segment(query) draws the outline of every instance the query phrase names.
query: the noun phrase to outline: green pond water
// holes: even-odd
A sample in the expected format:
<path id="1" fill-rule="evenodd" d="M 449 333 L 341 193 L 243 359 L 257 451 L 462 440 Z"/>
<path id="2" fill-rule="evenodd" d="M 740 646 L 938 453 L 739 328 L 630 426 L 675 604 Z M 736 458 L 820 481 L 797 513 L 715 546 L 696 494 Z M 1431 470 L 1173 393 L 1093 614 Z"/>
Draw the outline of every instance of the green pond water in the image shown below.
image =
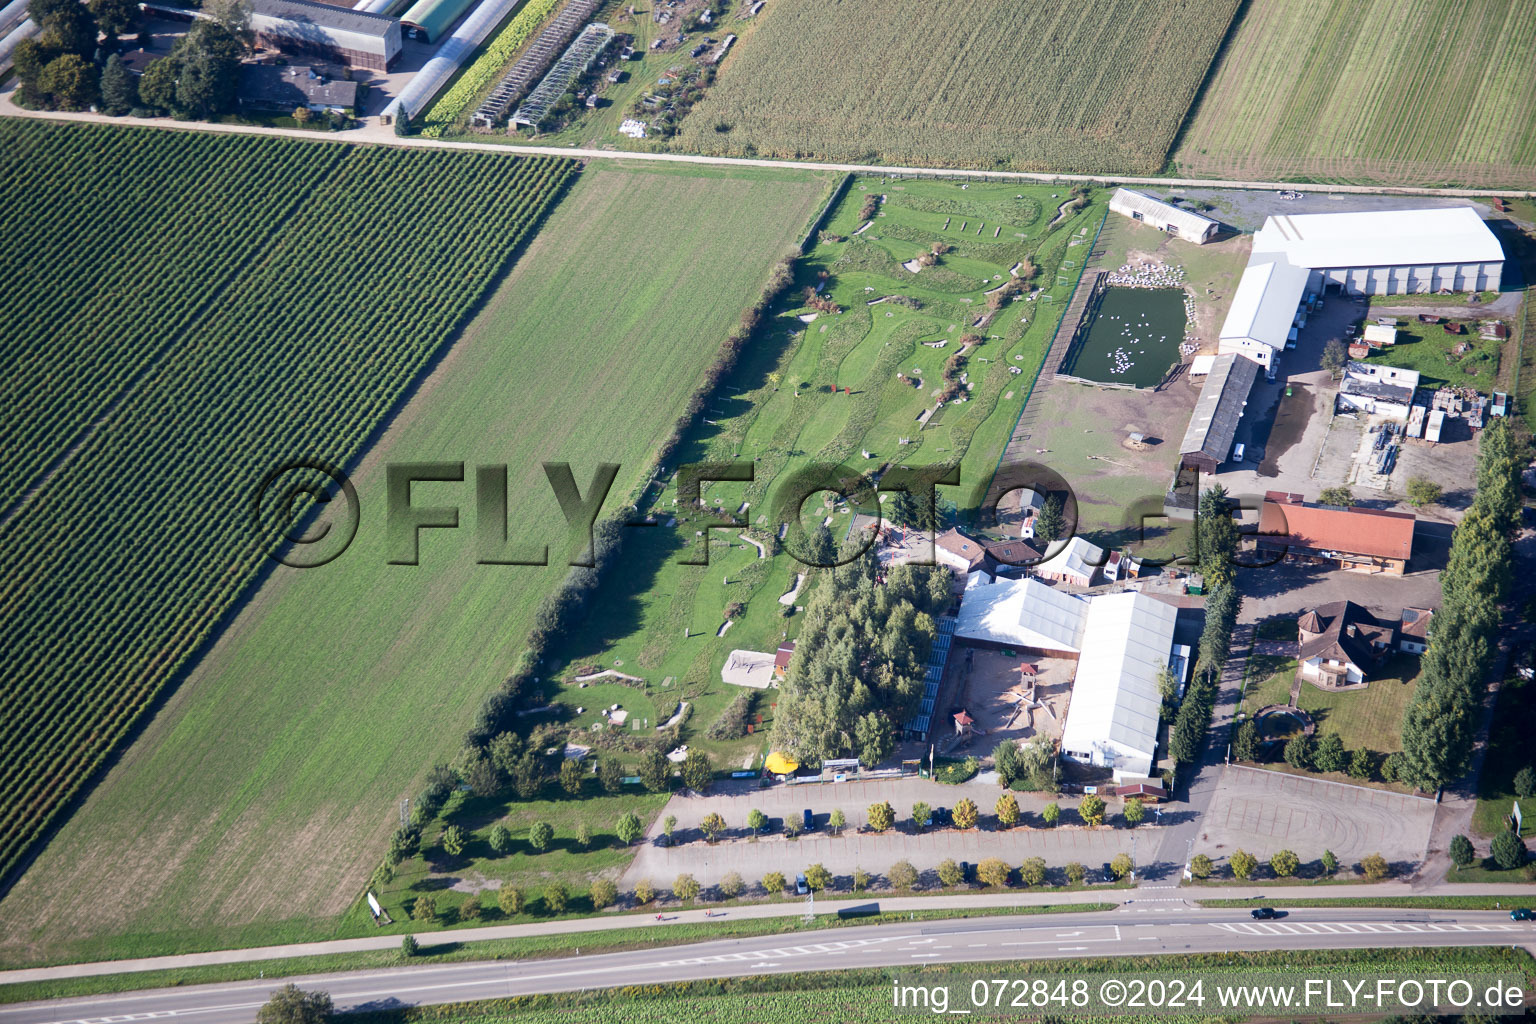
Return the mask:
<path id="1" fill-rule="evenodd" d="M 1089 324 L 1086 337 L 1062 364 L 1062 373 L 1100 382 L 1152 387 L 1161 381 L 1172 363 L 1180 360 L 1179 345 L 1183 342 L 1186 319 L 1183 290 L 1110 287 L 1105 292 Z"/>

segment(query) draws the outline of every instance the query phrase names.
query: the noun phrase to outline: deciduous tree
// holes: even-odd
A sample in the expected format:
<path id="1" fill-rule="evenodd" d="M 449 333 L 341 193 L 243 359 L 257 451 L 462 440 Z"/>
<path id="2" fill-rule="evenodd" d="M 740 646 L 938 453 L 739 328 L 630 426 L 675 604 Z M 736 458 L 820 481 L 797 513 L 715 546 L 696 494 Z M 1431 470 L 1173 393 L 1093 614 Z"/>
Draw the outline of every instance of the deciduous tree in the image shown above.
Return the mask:
<path id="1" fill-rule="evenodd" d="M 1041 812 L 1042 819 L 1048 827 L 1052 827 L 1056 825 L 1060 817 L 1060 808 L 1057 803 L 1052 802 L 1045 805 Z"/>
<path id="2" fill-rule="evenodd" d="M 1258 863 L 1254 856 L 1239 848 L 1229 857 L 1229 865 L 1235 878 L 1244 881 L 1249 880 Z"/>
<path id="3" fill-rule="evenodd" d="M 726 824 L 722 816 L 716 812 L 710 812 L 701 819 L 700 828 L 709 842 L 713 843 L 726 828 Z"/>
<path id="4" fill-rule="evenodd" d="M 1474 847 L 1470 840 L 1464 835 L 1456 835 L 1451 840 L 1449 846 L 1449 855 L 1455 867 L 1459 869 L 1469 866 L 1476 858 Z"/>
<path id="5" fill-rule="evenodd" d="M 1284 878 L 1293 876 L 1300 865 L 1299 857 L 1291 850 L 1279 850 L 1270 858 L 1270 868 L 1277 877 Z"/>
<path id="6" fill-rule="evenodd" d="M 814 891 L 822 891 L 831 887 L 833 883 L 833 878 L 829 870 L 818 862 L 809 866 L 805 872 L 807 886 Z"/>
<path id="7" fill-rule="evenodd" d="M 1045 882 L 1047 875 L 1047 867 L 1045 861 L 1038 857 L 1027 858 L 1021 863 L 1019 871 L 1021 883 L 1025 886 L 1038 886 Z"/>
<path id="8" fill-rule="evenodd" d="M 937 866 L 937 874 L 942 884 L 946 887 L 952 887 L 960 883 L 963 879 L 962 873 L 958 863 L 951 859 L 946 859 Z"/>
<path id="9" fill-rule="evenodd" d="M 643 835 L 643 826 L 639 817 L 634 811 L 623 813 L 616 822 L 615 833 L 624 846 L 630 846 Z"/>
<path id="10" fill-rule="evenodd" d="M 602 910 L 614 904 L 617 899 L 617 890 L 615 885 L 611 880 L 604 878 L 598 878 L 592 884 L 589 891 L 590 902 L 594 910 Z"/>
<path id="11" fill-rule="evenodd" d="M 554 830 L 552 825 L 545 821 L 537 821 L 531 826 L 529 834 L 529 844 L 535 851 L 542 852 L 548 849 L 554 839 Z"/>
<path id="12" fill-rule="evenodd" d="M 309 992 L 300 989 L 290 982 L 276 991 L 257 1012 L 257 1024 L 327 1024 L 333 1013 L 333 1003 L 329 994 L 321 991 Z"/>
<path id="13" fill-rule="evenodd" d="M 1094 794 L 1088 794 L 1083 797 L 1078 807 L 1078 812 L 1081 819 L 1087 826 L 1094 827 L 1102 824 L 1105 811 L 1105 805 L 1103 799 Z"/>
<path id="14" fill-rule="evenodd" d="M 1010 793 L 1003 793 L 996 802 L 994 812 L 999 826 L 1004 829 L 1010 828 L 1017 824 L 1020 819 L 1021 814 L 1017 799 Z"/>
<path id="15" fill-rule="evenodd" d="M 1390 864 L 1378 853 L 1373 853 L 1362 858 L 1361 865 L 1362 870 L 1368 879 L 1377 880 L 1387 877 L 1390 873 Z"/>
<path id="16" fill-rule="evenodd" d="M 957 802 L 953 811 L 953 821 L 956 828 L 966 830 L 973 828 L 979 823 L 979 810 L 974 801 L 969 798 L 964 798 Z"/>
<path id="17" fill-rule="evenodd" d="M 895 818 L 894 811 L 889 802 L 882 802 L 870 805 L 867 810 L 867 822 L 870 829 L 876 832 L 883 832 L 891 828 L 894 824 Z"/>
<path id="18" fill-rule="evenodd" d="M 1111 870 L 1115 875 L 1117 879 L 1124 879 L 1134 871 L 1134 864 L 1129 854 L 1123 852 L 1116 855 L 1111 862 Z"/>
<path id="19" fill-rule="evenodd" d="M 910 890 L 917 884 L 918 874 L 915 868 L 909 862 L 899 861 L 891 867 L 888 876 L 889 880 L 893 888 L 900 890 Z"/>
<path id="20" fill-rule="evenodd" d="M 695 749 L 689 751 L 681 767 L 681 774 L 685 786 L 696 793 L 703 793 L 708 790 L 713 780 L 713 766 L 707 754 L 701 750 Z"/>
<path id="21" fill-rule="evenodd" d="M 979 863 L 977 870 L 978 877 L 984 885 L 995 888 L 1001 888 L 1007 886 L 1011 870 L 1007 864 L 998 858 L 986 858 Z"/>
<path id="22" fill-rule="evenodd" d="M 499 908 L 505 916 L 514 916 L 522 913 L 525 907 L 526 899 L 524 891 L 520 887 L 504 884 L 497 892 L 497 902 Z"/>

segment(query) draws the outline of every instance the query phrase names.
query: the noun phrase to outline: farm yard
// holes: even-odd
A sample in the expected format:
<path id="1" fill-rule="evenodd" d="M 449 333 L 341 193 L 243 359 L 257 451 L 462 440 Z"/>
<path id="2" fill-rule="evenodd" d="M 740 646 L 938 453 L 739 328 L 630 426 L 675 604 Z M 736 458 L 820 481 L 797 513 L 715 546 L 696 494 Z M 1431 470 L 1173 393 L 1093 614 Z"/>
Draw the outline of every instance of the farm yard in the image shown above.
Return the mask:
<path id="1" fill-rule="evenodd" d="M 780 542 L 780 487 L 809 463 L 839 463 L 851 477 L 893 463 L 915 466 L 959 462 L 961 486 L 939 489 L 947 508 L 964 515 L 980 501 L 1050 343 L 1071 285 L 1057 280 L 1080 264 L 1104 215 L 1104 206 L 1086 199 L 1050 228 L 1068 195 L 1041 186 L 989 185 L 871 177 L 854 179 L 810 252 L 797 264 L 795 288 L 765 319 L 726 391 L 688 438 L 679 461 L 752 460 L 754 481 L 707 483 L 707 514 L 678 504 L 674 480 L 652 492 L 643 506 L 674 528 L 643 531 L 627 545 L 612 582 L 598 594 L 586 625 L 552 651 L 549 699 L 592 706 L 573 678 L 596 667 L 640 675 L 659 718 L 681 699 L 689 704 L 685 742 L 710 754 L 720 768 L 760 765 L 777 690 L 751 691 L 750 733 L 711 729 L 744 690 L 721 681 L 721 670 L 732 649 L 773 651 L 800 628 L 791 605 L 804 606 L 818 581 Z M 875 506 L 832 499 L 828 491 L 805 502 L 802 526 L 829 520 L 838 541 L 848 532 L 855 512 L 875 512 Z M 737 512 L 747 528 L 711 530 L 708 565 L 679 565 L 679 557 L 701 559 L 700 521 Z M 801 573 L 810 576 L 792 602 L 784 601 Z M 951 378 L 956 382 L 952 401 L 938 404 Z M 741 610 L 721 634 L 730 605 Z M 953 247 L 933 258 L 934 245 Z"/>
<path id="2" fill-rule="evenodd" d="M 920 5 L 894 0 L 774 0 L 759 15 L 760 23 L 722 63 L 719 79 L 683 122 L 675 148 L 712 155 L 824 159 L 920 166 L 963 166 L 981 169 L 1156 173 L 1160 168 L 1238 4 L 1234 1 L 1147 3 L 1113 0 L 1088 6 L 931 1 Z"/>
<path id="3" fill-rule="evenodd" d="M 584 494 L 596 462 L 621 464 L 608 507 L 616 508 L 637 482 L 721 343 L 828 195 L 831 179 L 784 171 L 718 172 L 605 164 L 583 172 L 498 288 L 493 284 L 532 220 L 512 201 L 527 174 L 545 175 L 548 198 L 574 164 L 487 154 L 334 147 L 345 158 L 252 272 L 225 290 L 228 312 L 194 333 L 163 373 L 119 414 L 125 427 L 82 455 L 80 480 L 134 473 L 160 516 L 208 527 L 153 537 L 154 544 L 123 545 L 150 528 L 125 518 L 119 528 L 52 544 L 51 578 L 25 561 L 35 511 L 15 523 L 3 540 L 39 596 L 9 592 L 6 664 L 40 682 L 26 693 L 44 714 L 47 695 L 86 681 L 125 699 L 168 677 L 175 664 L 152 673 L 132 654 L 101 650 L 88 677 L 78 661 L 28 662 L 75 640 L 107 615 L 130 616 L 190 646 L 238 596 L 261 556 L 241 562 L 218 524 L 245 509 L 245 495 L 272 459 L 316 450 L 345 463 L 429 353 L 459 335 L 352 474 L 363 510 L 354 545 L 321 569 L 275 569 L 0 905 L 0 956 L 9 964 L 66 957 L 87 959 L 360 932 L 373 927 L 355 901 L 397 821 L 400 797 L 416 792 L 425 769 L 454 755 L 479 704 L 512 670 L 539 598 L 566 574 L 558 562 L 564 523 L 539 463 L 568 460 Z M 466 483 L 417 483 L 413 503 L 460 505 L 464 529 L 422 531 L 419 566 L 386 564 L 385 465 L 443 460 L 466 463 Z M 508 463 L 512 539 L 550 541 L 555 564 L 545 568 L 476 565 L 474 466 Z M 73 595 L 52 636 L 40 634 L 46 598 L 61 608 L 68 553 L 99 581 L 129 576 L 166 580 L 164 593 L 148 587 L 108 601 Z M 257 451 L 208 476 L 227 497 L 161 479 L 196 454 L 185 438 L 233 438 Z M 104 506 L 49 487 L 34 506 L 44 522 L 98 522 Z M 214 401 L 230 378 L 289 380 L 313 390 L 256 390 L 229 409 Z M 165 168 L 195 171 L 212 135 L 163 135 L 185 146 Z M 307 331 L 256 316 L 246 304 L 259 294 L 275 309 L 305 310 Z M 403 379 L 389 386 L 359 369 L 385 356 Z M 376 419 L 298 432 L 354 407 Z M 267 339 L 231 352 L 227 317 L 241 316 L 241 337 Z M 347 272 L 348 301 L 338 303 L 328 267 Z M 197 605 L 172 604 L 194 585 L 214 592 Z M 363 238 L 374 273 L 360 274 L 354 244 Z M 356 381 L 373 387 L 372 403 L 345 391 Z M 228 456 L 230 445 L 205 444 L 208 457 Z M 25 808 L 20 790 L 8 790 L 8 808 Z M 92 540 L 119 559 L 109 569 Z M 459 332 L 483 291 L 485 306 Z M 160 416 L 135 417 L 141 402 Z"/>
<path id="4" fill-rule="evenodd" d="M 1436 0 L 1274 0 L 1248 5 L 1172 154 L 1170 170 L 1179 175 L 1248 179 L 1419 185 L 1524 186 L 1536 171 L 1536 128 L 1528 114 L 1536 103 L 1536 10 L 1528 4 L 1483 0 L 1450 5 Z"/>
<path id="5" fill-rule="evenodd" d="M 52 259 L 33 261 L 7 278 L 14 294 L 80 309 L 82 318 L 29 329 L 37 387 L 78 354 L 87 371 L 61 410 L 23 405 L 33 420 L 7 416 L 6 432 L 59 463 L 51 476 L 39 477 L 39 461 L 15 462 L 6 501 L 36 490 L 0 533 L 8 572 L 2 648 L 10 679 L 0 740 L 7 752 L 0 819 L 0 871 L 13 869 L 196 653 L 269 563 L 253 540 L 246 499 L 267 469 L 280 460 L 319 456 L 347 465 L 481 298 L 577 168 L 567 161 L 329 146 L 249 140 L 122 129 L 5 122 L 6 150 L 28 149 L 38 161 L 68 162 L 68 173 L 6 177 L 6 207 L 47 209 Z M 278 187 L 225 196 L 187 212 L 148 203 L 155 215 L 175 220 L 231 214 L 186 247 L 166 243 L 145 225 L 151 244 L 135 255 L 122 240 L 103 284 L 79 272 L 105 242 L 92 226 L 142 216 L 145 208 L 116 190 L 120 157 L 134 162 L 160 193 L 197 196 L 211 166 L 250 158 Z M 93 322 L 128 350 L 120 359 L 97 357 Z M 133 306 L 125 329 L 116 325 L 128 295 L 142 285 L 159 301 Z M 443 204 L 438 217 L 415 217 L 418 203 Z M 134 336 L 157 339 L 164 349 L 134 348 Z M 180 289 L 168 295 L 154 282 L 163 272 Z M 62 362 L 48 352 L 56 335 L 61 340 Z M 238 214 L 242 203 L 267 210 Z"/>

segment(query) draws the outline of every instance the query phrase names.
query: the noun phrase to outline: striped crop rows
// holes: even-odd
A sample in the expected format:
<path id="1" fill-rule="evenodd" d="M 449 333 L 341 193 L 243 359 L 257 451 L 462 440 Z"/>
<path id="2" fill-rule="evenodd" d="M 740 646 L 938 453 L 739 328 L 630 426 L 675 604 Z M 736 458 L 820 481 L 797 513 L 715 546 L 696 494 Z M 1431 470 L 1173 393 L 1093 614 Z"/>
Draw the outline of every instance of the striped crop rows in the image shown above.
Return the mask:
<path id="1" fill-rule="evenodd" d="M 1023 170 L 1157 172 L 1238 5 L 1236 0 L 1105 0 L 1096 4 L 974 3 L 967 0 L 776 0 L 723 64 L 719 79 L 683 122 L 678 147 L 712 155 L 813 156 L 836 160 Z"/>
<path id="2" fill-rule="evenodd" d="M 268 169 L 278 186 L 259 201 L 279 207 L 281 226 L 258 239 L 228 239 L 245 255 L 215 301 L 182 329 L 161 324 L 153 308 L 135 314 L 138 333 L 167 340 L 166 355 L 1 534 L 0 551 L 8 566 L 0 593 L 0 655 L 8 669 L 0 705 L 0 873 L 8 873 L 254 581 L 264 558 L 251 537 L 246 502 L 265 469 L 280 460 L 308 456 L 346 465 L 431 359 L 452 337 L 576 170 L 573 162 L 553 159 L 280 142 L 299 172 L 294 180 Z M 164 188 L 195 188 L 219 151 L 211 136 L 154 133 L 169 141 L 152 173 Z M 81 156 L 72 167 L 75 175 L 113 177 L 113 166 Z M 197 256 L 172 250 L 138 269 L 144 275 L 173 272 L 161 264 Z M 51 145 L 79 145 L 69 134 L 131 132 L 70 126 Z M 34 199 L 69 208 L 69 200 L 45 181 Z M 331 162 L 316 174 L 308 162 L 314 149 Z M 229 221 L 236 233 L 247 231 L 250 216 Z M 131 215 L 121 208 L 108 213 L 121 224 Z M 148 221 L 149 233 L 174 227 Z M 65 260 L 85 256 L 64 245 Z M 203 242 L 224 248 L 222 235 Z"/>
<path id="3" fill-rule="evenodd" d="M 294 206 L 293 196 L 303 194 L 344 155 L 333 146 L 293 146 L 274 139 L 231 135 L 208 141 L 196 184 L 165 177 L 166 163 L 184 149 L 175 136 L 162 132 L 83 132 L 41 122 L 9 120 L 0 125 L 0 192 L 6 213 L 6 245 L 0 248 L 0 280 L 7 282 L 0 308 L 0 338 L 6 339 L 0 377 L 0 494 L 8 507 L 118 393 L 151 356 L 188 323 L 205 298 L 230 279 Z M 102 164 L 101 174 L 80 174 L 81 162 Z"/>

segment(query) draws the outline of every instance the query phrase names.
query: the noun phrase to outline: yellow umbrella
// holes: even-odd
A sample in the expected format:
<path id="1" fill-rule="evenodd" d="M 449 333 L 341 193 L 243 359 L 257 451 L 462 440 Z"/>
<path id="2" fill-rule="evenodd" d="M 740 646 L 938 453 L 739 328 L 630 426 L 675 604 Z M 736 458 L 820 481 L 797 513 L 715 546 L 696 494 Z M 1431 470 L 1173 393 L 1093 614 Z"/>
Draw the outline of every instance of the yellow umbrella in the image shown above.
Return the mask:
<path id="1" fill-rule="evenodd" d="M 770 753 L 765 762 L 765 767 L 771 774 L 788 774 L 794 772 L 799 766 L 798 762 L 792 760 L 782 753 L 776 751 Z"/>

